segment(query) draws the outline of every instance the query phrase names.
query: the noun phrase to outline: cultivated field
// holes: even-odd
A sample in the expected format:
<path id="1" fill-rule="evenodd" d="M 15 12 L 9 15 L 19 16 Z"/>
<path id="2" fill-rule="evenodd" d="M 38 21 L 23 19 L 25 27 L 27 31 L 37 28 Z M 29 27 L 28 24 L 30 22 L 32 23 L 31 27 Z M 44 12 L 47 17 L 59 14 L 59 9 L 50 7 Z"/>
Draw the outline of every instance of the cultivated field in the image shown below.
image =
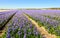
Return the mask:
<path id="1" fill-rule="evenodd" d="M 54 10 L 49 9 L 47 10 L 48 9 L 44 10 L 39 9 L 41 10 L 37 9 L 38 10 L 31 9 L 33 10 L 29 9 L 25 9 L 21 10 L 0 10 L 0 38 L 60 38 L 60 10 Z"/>

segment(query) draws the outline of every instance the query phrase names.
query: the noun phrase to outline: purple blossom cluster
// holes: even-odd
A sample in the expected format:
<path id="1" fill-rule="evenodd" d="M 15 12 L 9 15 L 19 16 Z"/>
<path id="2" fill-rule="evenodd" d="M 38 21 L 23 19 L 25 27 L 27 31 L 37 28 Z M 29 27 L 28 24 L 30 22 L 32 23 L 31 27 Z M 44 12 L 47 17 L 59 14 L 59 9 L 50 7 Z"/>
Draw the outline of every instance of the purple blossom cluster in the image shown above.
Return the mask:
<path id="1" fill-rule="evenodd" d="M 34 24 L 30 23 L 32 22 L 28 20 L 22 13 L 22 11 L 18 11 L 16 14 L 7 25 L 8 26 L 7 35 L 6 37 L 9 38 L 42 38 L 41 34 L 40 33 L 39 31 L 38 33 L 36 26 L 35 28 Z"/>
<path id="2" fill-rule="evenodd" d="M 13 11 L 9 11 L 5 12 L 0 12 L 0 30 L 3 25 L 4 27 L 4 25 L 8 20 L 15 12 Z M 12 12 L 13 12 L 13 13 L 12 14 Z"/>

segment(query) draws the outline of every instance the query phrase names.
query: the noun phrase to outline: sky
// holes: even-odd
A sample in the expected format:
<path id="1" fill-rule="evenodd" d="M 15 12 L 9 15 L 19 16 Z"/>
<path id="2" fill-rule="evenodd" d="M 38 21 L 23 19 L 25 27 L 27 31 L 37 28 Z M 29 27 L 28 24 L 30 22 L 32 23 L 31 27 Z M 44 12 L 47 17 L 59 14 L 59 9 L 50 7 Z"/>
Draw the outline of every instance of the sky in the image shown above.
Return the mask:
<path id="1" fill-rule="evenodd" d="M 60 6 L 60 0 L 0 0 L 0 8 L 49 8 L 54 7 L 59 8 Z"/>

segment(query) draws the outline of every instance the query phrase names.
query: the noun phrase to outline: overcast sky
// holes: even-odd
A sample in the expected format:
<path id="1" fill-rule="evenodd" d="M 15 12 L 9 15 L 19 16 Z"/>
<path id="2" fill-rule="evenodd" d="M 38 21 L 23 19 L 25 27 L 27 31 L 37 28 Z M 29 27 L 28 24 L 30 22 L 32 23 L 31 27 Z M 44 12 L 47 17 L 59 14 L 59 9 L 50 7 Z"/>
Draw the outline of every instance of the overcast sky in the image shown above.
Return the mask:
<path id="1" fill-rule="evenodd" d="M 0 8 L 43 8 L 56 7 L 60 7 L 60 0 L 0 0 Z"/>

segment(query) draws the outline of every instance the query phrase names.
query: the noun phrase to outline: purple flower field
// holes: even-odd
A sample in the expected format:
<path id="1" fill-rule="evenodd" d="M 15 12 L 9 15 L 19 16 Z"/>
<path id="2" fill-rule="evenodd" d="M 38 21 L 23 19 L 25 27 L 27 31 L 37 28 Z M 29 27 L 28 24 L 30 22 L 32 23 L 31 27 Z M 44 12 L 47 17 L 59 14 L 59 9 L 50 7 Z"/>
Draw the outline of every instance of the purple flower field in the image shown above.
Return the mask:
<path id="1" fill-rule="evenodd" d="M 26 15 L 38 24 L 39 27 L 44 27 L 48 33 L 54 35 L 53 34 L 59 38 L 60 38 L 60 10 L 26 10 L 26 9 L 23 9 L 23 10 L 10 10 L 10 11 L 0 12 L 0 33 L 1 35 L 0 35 L 0 38 L 47 38 L 44 35 L 42 35 L 40 31 L 38 31 L 38 29 L 35 24 L 34 24 L 25 16 Z M 3 30 L 5 30 L 5 32 L 2 32 Z M 44 32 L 44 31 L 41 31 Z M 4 33 L 2 34 L 2 33 Z M 24 14 L 25 14 L 25 15 Z"/>

